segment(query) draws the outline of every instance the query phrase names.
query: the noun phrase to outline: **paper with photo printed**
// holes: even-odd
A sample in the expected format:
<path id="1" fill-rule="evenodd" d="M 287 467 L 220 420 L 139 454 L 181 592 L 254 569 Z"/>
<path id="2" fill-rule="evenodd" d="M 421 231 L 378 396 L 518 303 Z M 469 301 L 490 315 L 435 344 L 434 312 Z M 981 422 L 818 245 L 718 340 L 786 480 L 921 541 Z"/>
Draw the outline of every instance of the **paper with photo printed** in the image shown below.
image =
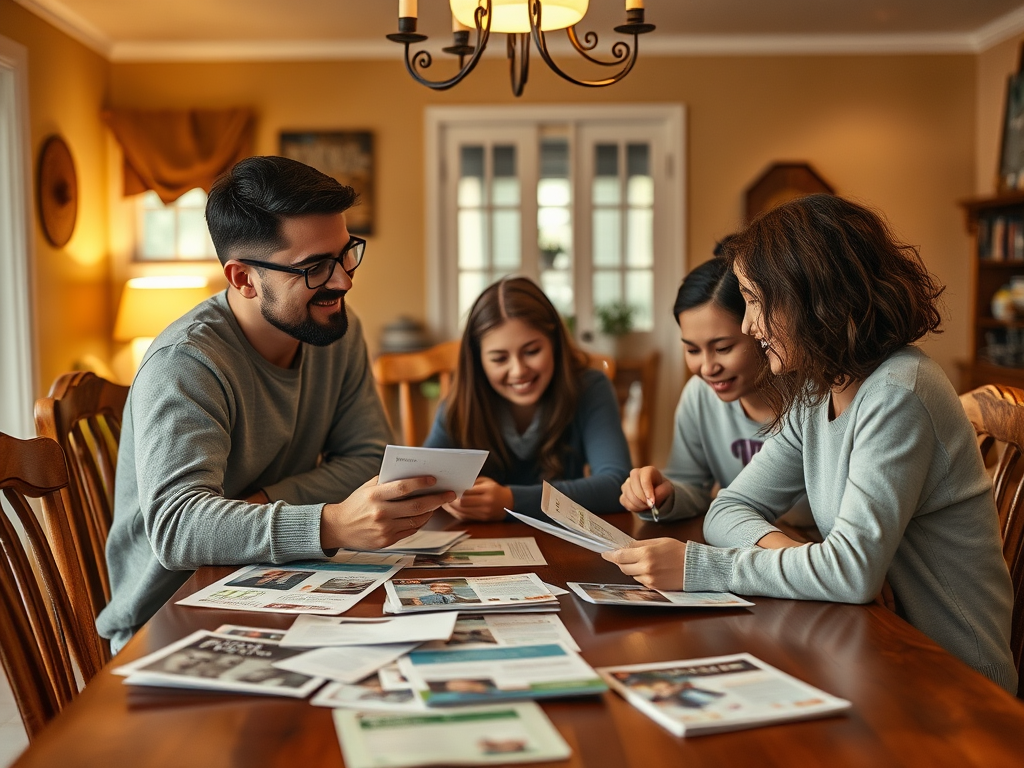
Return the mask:
<path id="1" fill-rule="evenodd" d="M 409 568 L 453 568 L 476 567 L 531 567 L 548 565 L 533 537 L 510 537 L 508 538 L 468 538 L 457 543 L 443 553 L 435 555 L 417 554 L 413 563 Z"/>
<path id="2" fill-rule="evenodd" d="M 593 583 L 567 582 L 567 586 L 578 596 L 586 602 L 601 605 L 696 608 L 723 608 L 748 607 L 755 604 L 729 593 L 670 591 L 654 590 L 639 584 Z"/>
<path id="3" fill-rule="evenodd" d="M 546 585 L 533 572 L 503 576 L 479 577 L 453 577 L 410 579 L 394 579 L 385 583 L 388 601 L 397 613 L 448 610 L 474 611 L 506 608 L 510 606 L 529 605 L 557 602 L 557 598 L 551 594 Z"/>
<path id="4" fill-rule="evenodd" d="M 244 567 L 215 583 L 177 602 L 181 605 L 233 610 L 280 613 L 302 613 L 337 615 L 346 611 L 400 570 L 402 566 L 383 563 L 357 562 L 338 563 L 318 560 L 294 562 L 281 565 L 263 564 Z"/>

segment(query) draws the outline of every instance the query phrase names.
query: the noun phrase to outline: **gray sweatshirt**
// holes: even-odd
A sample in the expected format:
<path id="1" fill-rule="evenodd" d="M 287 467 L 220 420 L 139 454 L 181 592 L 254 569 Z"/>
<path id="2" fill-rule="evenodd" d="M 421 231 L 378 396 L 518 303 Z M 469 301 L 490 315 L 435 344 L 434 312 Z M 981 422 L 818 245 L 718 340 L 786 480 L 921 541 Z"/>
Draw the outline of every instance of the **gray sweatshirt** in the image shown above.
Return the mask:
<path id="1" fill-rule="evenodd" d="M 302 345 L 295 367 L 286 370 L 270 364 L 247 342 L 222 293 L 209 299 L 170 326 L 154 341 L 133 381 L 124 413 L 116 478 L 114 519 L 106 548 L 113 597 L 96 621 L 100 634 L 111 639 L 115 652 L 187 579 L 198 566 L 286 561 L 323 555 L 320 545 L 320 515 L 324 503 L 341 501 L 377 473 L 390 431 L 374 386 L 360 323 L 349 308 L 350 329 L 340 341 L 325 347 Z M 252 505 L 239 500 L 263 488 L 272 502 Z"/>
<path id="2" fill-rule="evenodd" d="M 668 462 L 662 474 L 673 484 L 673 494 L 659 507 L 659 520 L 664 521 L 693 517 L 707 511 L 711 501 L 711 493 L 715 483 L 724 488 L 731 483 L 762 445 L 764 439 L 757 434 L 763 425 L 747 416 L 739 401 L 723 402 L 700 376 L 692 376 L 685 386 L 675 413 L 673 440 Z M 651 514 L 647 511 L 639 516 L 646 520 L 652 520 Z"/>
<path id="3" fill-rule="evenodd" d="M 1016 693 L 1017 677 L 1009 645 L 1013 596 L 1009 574 L 1003 559 L 995 505 L 973 430 L 951 386 L 939 366 L 917 348 L 904 348 L 885 361 L 866 379 L 849 407 L 837 418 L 829 421 L 829 404 L 795 411 L 780 432 L 769 439 L 747 467 L 713 502 L 703 525 L 707 545 L 687 543 L 684 571 L 685 590 L 731 591 L 739 594 L 854 603 L 871 602 L 887 577 L 901 616 L 950 652 L 1012 693 Z M 772 524 L 805 488 L 823 543 L 776 550 L 758 548 L 756 542 L 776 529 Z"/>

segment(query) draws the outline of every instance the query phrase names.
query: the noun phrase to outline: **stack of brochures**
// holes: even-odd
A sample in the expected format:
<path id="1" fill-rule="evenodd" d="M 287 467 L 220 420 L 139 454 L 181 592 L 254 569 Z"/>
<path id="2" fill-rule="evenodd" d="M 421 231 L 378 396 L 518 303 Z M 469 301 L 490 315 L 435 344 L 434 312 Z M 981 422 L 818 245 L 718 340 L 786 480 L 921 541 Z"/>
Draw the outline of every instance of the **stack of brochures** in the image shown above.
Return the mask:
<path id="1" fill-rule="evenodd" d="M 829 716 L 851 708 L 850 702 L 827 694 L 747 654 L 604 668 L 597 670 L 610 686 L 634 706 L 677 736 L 695 735 L 741 729 L 781 722 Z"/>
<path id="2" fill-rule="evenodd" d="M 567 586 L 579 597 L 586 602 L 601 605 L 692 608 L 725 608 L 748 607 L 755 604 L 729 593 L 669 591 L 655 590 L 636 583 L 629 584 L 607 583 L 587 583 L 567 582 Z"/>
<path id="3" fill-rule="evenodd" d="M 387 594 L 384 612 L 397 614 L 432 611 L 479 611 L 559 610 L 557 598 L 535 573 L 525 573 L 512 575 L 484 577 L 453 577 L 410 579 L 394 579 L 384 583 Z"/>

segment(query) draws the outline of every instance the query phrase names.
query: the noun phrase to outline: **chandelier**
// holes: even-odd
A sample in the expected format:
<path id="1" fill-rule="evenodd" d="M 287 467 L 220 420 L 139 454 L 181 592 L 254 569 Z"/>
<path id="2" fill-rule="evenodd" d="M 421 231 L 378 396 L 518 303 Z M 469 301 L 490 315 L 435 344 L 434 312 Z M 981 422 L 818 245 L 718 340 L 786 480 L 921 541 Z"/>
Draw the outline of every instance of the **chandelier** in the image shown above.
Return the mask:
<path id="1" fill-rule="evenodd" d="M 390 40 L 404 45 L 406 70 L 418 82 L 434 90 L 447 90 L 462 81 L 476 66 L 485 50 L 492 32 L 506 34 L 506 45 L 513 94 L 521 96 L 528 77 L 531 39 L 543 61 L 560 77 L 574 84 L 586 87 L 604 87 L 620 81 L 632 70 L 638 56 L 638 36 L 653 31 L 656 27 L 644 21 L 644 0 L 625 0 L 626 22 L 614 28 L 619 34 L 634 36 L 632 45 L 622 39 L 613 43 L 610 59 L 599 58 L 592 53 L 598 44 L 598 35 L 589 31 L 580 39 L 574 28 L 587 12 L 589 0 L 449 0 L 452 14 L 453 45 L 443 48 L 444 52 L 458 57 L 459 71 L 449 79 L 433 80 L 422 74 L 434 63 L 431 54 L 426 49 L 411 53 L 410 46 L 428 40 L 427 35 L 417 34 L 418 0 L 399 0 L 398 32 L 386 36 Z M 548 48 L 546 32 L 565 29 L 573 49 L 589 64 L 612 69 L 606 77 L 590 80 L 578 79 L 563 71 L 553 59 Z M 475 31 L 474 44 L 470 45 L 470 36 Z"/>

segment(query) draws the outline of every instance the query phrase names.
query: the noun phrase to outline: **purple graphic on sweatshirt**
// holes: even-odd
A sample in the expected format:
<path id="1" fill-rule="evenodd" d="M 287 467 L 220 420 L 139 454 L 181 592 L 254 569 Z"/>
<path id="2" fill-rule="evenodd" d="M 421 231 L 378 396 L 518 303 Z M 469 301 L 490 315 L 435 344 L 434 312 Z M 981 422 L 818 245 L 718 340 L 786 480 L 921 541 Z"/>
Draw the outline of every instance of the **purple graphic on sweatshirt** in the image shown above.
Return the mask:
<path id="1" fill-rule="evenodd" d="M 764 441 L 751 439 L 740 439 L 735 441 L 731 445 L 731 453 L 737 458 L 741 460 L 743 466 L 747 465 L 755 454 L 761 449 Z"/>

